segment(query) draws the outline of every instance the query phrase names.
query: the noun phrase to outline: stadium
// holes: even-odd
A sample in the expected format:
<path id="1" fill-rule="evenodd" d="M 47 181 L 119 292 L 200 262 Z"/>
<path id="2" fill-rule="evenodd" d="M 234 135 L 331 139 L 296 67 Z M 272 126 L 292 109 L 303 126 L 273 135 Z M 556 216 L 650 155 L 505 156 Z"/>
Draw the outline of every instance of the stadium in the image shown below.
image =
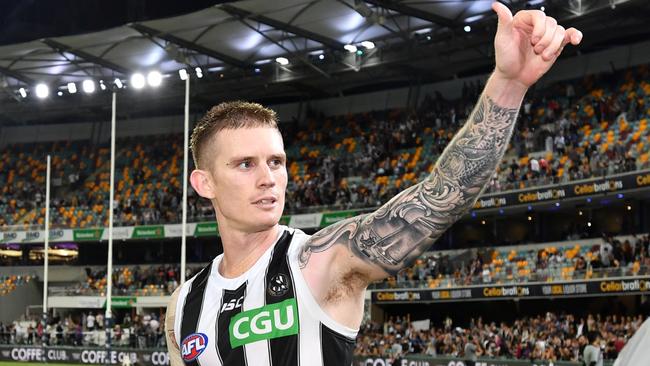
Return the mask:
<path id="1" fill-rule="evenodd" d="M 15 2 L 0 5 L 0 250 L 0 365 L 61 364 L 177 365 L 168 351 L 167 305 L 187 280 L 200 278 L 225 249 L 212 202 L 194 183 L 193 171 L 199 169 L 189 148 L 191 131 L 214 105 L 239 99 L 259 103 L 275 111 L 283 140 L 288 181 L 279 224 L 312 235 L 376 210 L 440 169 L 436 163 L 466 123 L 476 119 L 473 111 L 495 67 L 495 35 L 498 23 L 492 0 L 332 0 L 160 1 Z M 575 27 L 585 34 L 581 44 L 560 49 L 553 66 L 524 95 L 511 139 L 473 204 L 419 254 L 367 246 L 394 264 L 410 258 L 409 266 L 371 283 L 363 293 L 363 319 L 351 347 L 354 366 L 643 365 L 648 358 L 622 358 L 626 349 L 642 350 L 650 338 L 643 324 L 650 314 L 650 73 L 650 3 L 643 0 L 503 0 L 512 13 L 539 10 L 567 28 Z M 218 364 L 241 364 L 221 361 L 221 342 L 195 332 L 182 341 L 184 364 L 196 366 L 203 347 L 217 347 Z M 351 364 L 322 346 L 322 364 Z M 287 279 L 280 275 L 266 292 L 284 297 Z M 229 303 L 222 297 L 221 312 L 242 306 L 236 296 Z M 589 346 L 599 353 L 599 362 L 584 361 Z M 266 321 L 282 323 L 279 315 Z"/>

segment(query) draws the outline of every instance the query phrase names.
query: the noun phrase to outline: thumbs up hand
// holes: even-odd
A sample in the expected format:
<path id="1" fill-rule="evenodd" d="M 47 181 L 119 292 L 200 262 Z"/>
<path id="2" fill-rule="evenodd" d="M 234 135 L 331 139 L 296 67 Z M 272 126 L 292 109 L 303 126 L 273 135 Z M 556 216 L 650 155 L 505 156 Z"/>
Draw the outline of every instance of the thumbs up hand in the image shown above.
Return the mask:
<path id="1" fill-rule="evenodd" d="M 498 26 L 495 38 L 496 68 L 495 72 L 505 79 L 517 82 L 527 88 L 537 81 L 548 71 L 567 44 L 578 45 L 582 39 L 582 33 L 574 28 L 564 29 L 554 18 L 546 16 L 544 12 L 537 10 L 526 10 L 517 12 L 514 17 L 509 9 L 498 1 L 491 5 L 498 17 Z"/>

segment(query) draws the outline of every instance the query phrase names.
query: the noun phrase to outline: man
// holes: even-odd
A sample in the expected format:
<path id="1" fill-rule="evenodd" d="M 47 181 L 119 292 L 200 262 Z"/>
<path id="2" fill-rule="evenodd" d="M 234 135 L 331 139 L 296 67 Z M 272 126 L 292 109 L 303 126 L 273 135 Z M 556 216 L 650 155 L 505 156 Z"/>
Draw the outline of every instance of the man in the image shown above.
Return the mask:
<path id="1" fill-rule="evenodd" d="M 600 346 L 600 338 L 593 332 L 588 332 L 581 338 L 584 338 L 583 342 L 585 345 L 583 352 L 583 362 L 585 366 L 603 366 L 603 355 Z"/>
<path id="2" fill-rule="evenodd" d="M 468 366 L 474 366 L 477 360 L 477 355 L 478 349 L 476 345 L 472 335 L 469 335 L 467 339 L 467 343 L 465 345 L 464 349 L 465 361 L 465 365 Z"/>
<path id="3" fill-rule="evenodd" d="M 428 178 L 398 195 L 375 212 L 348 219 L 330 226 L 310 237 L 300 231 L 278 225 L 283 209 L 287 181 L 286 158 L 282 139 L 277 127 L 275 113 L 256 104 L 239 102 L 224 103 L 210 110 L 194 129 L 191 144 L 196 166 L 189 179 L 199 196 L 212 200 L 225 253 L 174 292 L 168 307 L 165 331 L 172 365 L 275 365 L 350 365 L 357 330 L 362 320 L 365 290 L 369 283 L 393 275 L 410 264 L 454 223 L 471 208 L 506 151 L 522 99 L 528 88 L 550 68 L 567 43 L 578 44 L 583 36 L 575 29 L 566 30 L 541 11 L 522 11 L 513 16 L 505 5 L 493 3 L 500 22 L 495 39 L 496 68 L 467 123 L 445 150 Z"/>

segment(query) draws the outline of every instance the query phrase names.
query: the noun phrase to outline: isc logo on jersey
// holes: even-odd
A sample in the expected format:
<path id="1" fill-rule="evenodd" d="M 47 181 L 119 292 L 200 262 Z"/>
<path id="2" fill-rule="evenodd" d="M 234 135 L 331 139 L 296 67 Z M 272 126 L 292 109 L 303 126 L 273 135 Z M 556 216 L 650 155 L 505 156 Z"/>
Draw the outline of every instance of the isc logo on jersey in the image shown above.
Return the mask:
<path id="1" fill-rule="evenodd" d="M 220 313 L 222 313 L 226 311 L 230 311 L 239 308 L 241 308 L 244 297 L 245 296 L 242 296 L 238 299 L 233 299 L 226 303 L 224 303 L 221 309 Z"/>
<path id="2" fill-rule="evenodd" d="M 298 334 L 299 330 L 299 323 L 296 299 L 292 298 L 284 301 L 240 313 L 233 317 L 230 322 L 229 329 L 231 347 L 233 348 L 260 340 L 277 338 L 291 335 Z"/>
<path id="3" fill-rule="evenodd" d="M 181 355 L 184 361 L 191 361 L 197 358 L 206 348 L 208 344 L 208 338 L 205 334 L 201 333 L 194 333 L 187 336 L 182 342 Z"/>

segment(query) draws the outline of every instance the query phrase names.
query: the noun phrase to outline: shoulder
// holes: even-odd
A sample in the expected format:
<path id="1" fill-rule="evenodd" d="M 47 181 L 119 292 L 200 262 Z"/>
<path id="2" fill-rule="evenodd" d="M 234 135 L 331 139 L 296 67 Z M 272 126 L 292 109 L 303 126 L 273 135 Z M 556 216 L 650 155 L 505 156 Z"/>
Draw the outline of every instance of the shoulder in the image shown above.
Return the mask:
<path id="1" fill-rule="evenodd" d="M 280 228 L 285 232 L 291 235 L 291 240 L 288 252 L 289 255 L 298 255 L 312 236 L 302 231 L 302 230 L 281 225 Z"/>
<path id="2" fill-rule="evenodd" d="M 182 365 L 183 363 L 180 357 L 179 343 L 175 333 L 175 323 L 178 298 L 182 288 L 181 284 L 174 292 L 171 296 L 167 306 L 167 309 L 164 323 L 165 335 L 168 350 L 170 357 L 170 364 L 174 366 Z"/>

